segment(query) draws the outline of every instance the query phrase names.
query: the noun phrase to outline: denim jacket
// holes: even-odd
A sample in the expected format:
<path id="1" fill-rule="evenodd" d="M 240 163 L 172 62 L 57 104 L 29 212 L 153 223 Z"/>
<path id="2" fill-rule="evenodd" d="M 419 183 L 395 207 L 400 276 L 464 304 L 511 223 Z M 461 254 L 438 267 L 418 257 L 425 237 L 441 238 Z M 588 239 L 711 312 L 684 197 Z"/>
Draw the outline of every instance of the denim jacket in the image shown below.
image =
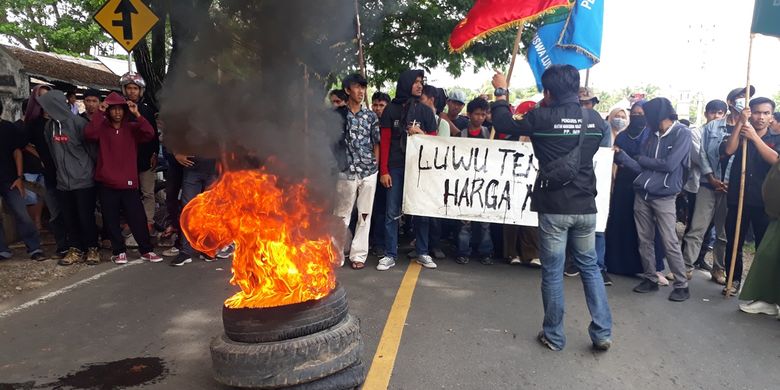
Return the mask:
<path id="1" fill-rule="evenodd" d="M 716 179 L 727 182 L 731 165 L 733 159 L 729 159 L 725 176 L 722 176 L 720 156 L 720 146 L 725 137 L 729 136 L 727 125 L 727 120 L 724 116 L 724 118 L 713 121 L 705 125 L 702 131 L 699 159 L 701 172 L 701 183 L 708 185 L 707 175 L 712 174 Z"/>

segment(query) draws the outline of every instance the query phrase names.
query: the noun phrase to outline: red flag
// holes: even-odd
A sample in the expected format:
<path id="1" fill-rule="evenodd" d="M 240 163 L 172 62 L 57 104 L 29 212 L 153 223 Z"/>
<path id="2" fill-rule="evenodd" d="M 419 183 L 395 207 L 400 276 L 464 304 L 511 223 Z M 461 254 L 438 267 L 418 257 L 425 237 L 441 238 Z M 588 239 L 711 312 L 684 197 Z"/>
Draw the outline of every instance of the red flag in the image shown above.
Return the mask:
<path id="1" fill-rule="evenodd" d="M 553 12 L 561 8 L 571 8 L 570 0 L 476 0 L 474 5 L 466 16 L 455 28 L 451 34 L 449 41 L 450 50 L 454 52 L 460 52 L 464 50 L 474 42 L 490 34 L 515 26 L 520 25 Z"/>

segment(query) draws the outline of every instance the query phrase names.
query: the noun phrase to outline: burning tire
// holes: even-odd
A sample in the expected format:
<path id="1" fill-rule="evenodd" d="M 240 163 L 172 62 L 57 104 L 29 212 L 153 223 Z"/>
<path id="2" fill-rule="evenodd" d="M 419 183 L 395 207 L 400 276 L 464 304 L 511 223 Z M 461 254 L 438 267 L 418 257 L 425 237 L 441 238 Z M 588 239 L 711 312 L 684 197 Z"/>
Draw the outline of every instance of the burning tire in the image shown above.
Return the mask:
<path id="1" fill-rule="evenodd" d="M 211 352 L 215 379 L 221 383 L 232 386 L 272 389 L 310 383 L 343 371 L 359 362 L 363 346 L 359 330 L 359 322 L 355 317 L 348 315 L 332 328 L 313 334 L 288 340 L 253 344 L 234 341 L 224 335 L 215 338 L 211 344 Z M 356 369 L 345 373 L 346 379 L 356 376 L 362 383 L 365 369 Z M 299 387 L 304 390 L 310 387 Z"/>
<path id="2" fill-rule="evenodd" d="M 286 340 L 310 335 L 332 327 L 339 323 L 346 317 L 348 309 L 345 290 L 338 284 L 333 291 L 322 299 L 290 305 L 260 309 L 244 308 L 235 309 L 223 307 L 223 324 L 227 337 L 234 341 L 248 343 L 262 343 Z"/>

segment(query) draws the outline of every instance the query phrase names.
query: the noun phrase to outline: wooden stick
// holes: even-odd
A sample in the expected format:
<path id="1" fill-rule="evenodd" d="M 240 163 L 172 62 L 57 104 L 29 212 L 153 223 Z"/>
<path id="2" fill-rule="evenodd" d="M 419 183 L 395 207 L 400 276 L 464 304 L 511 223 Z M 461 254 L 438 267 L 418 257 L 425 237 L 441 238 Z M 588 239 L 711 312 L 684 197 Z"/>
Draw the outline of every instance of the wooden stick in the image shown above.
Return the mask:
<path id="1" fill-rule="evenodd" d="M 509 68 L 507 72 L 507 101 L 509 98 L 509 87 L 515 64 L 517 55 L 519 51 L 519 45 L 521 41 L 522 33 L 524 29 L 524 25 L 520 25 L 518 29 L 516 37 L 514 41 L 512 55 L 510 62 Z M 494 139 L 496 132 L 493 126 L 490 133 L 490 140 Z"/>
<path id="2" fill-rule="evenodd" d="M 741 138 L 741 171 L 736 225 L 732 251 L 727 281 L 725 298 L 731 297 L 731 289 L 733 284 L 733 280 L 735 265 L 738 253 L 738 243 L 741 231 L 741 223 L 743 211 L 746 174 L 747 150 L 747 139 Z M 749 48 L 747 78 L 745 94 L 746 105 L 749 104 L 750 96 L 750 73 L 753 41 L 754 35 L 751 33 Z M 741 281 L 736 282 L 741 283 Z"/>
<path id="3" fill-rule="evenodd" d="M 365 61 L 361 28 L 361 25 L 359 13 L 360 12 L 358 0 L 354 0 L 354 4 L 356 15 L 356 29 L 358 48 L 358 58 L 361 75 L 365 78 L 367 78 L 366 66 Z M 364 101 L 367 109 L 370 109 L 370 105 L 369 98 L 366 91 L 366 96 L 364 97 Z"/>
<path id="4" fill-rule="evenodd" d="M 588 68 L 587 70 L 586 68 L 585 81 L 585 87 L 587 88 L 589 85 L 590 72 L 590 68 Z"/>

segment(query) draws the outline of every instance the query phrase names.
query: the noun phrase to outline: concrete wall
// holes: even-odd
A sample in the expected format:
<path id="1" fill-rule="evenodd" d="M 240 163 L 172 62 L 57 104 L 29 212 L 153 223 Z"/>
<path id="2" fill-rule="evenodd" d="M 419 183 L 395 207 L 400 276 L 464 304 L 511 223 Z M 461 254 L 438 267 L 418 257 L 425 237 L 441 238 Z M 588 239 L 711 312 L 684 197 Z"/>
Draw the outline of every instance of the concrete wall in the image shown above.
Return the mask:
<path id="1" fill-rule="evenodd" d="M 3 106 L 3 112 L 2 119 L 14 121 L 20 118 L 23 114 L 21 111 L 21 105 L 22 101 L 28 98 L 30 89 L 28 75 L 21 71 L 21 64 L 0 48 L 0 102 Z"/>

